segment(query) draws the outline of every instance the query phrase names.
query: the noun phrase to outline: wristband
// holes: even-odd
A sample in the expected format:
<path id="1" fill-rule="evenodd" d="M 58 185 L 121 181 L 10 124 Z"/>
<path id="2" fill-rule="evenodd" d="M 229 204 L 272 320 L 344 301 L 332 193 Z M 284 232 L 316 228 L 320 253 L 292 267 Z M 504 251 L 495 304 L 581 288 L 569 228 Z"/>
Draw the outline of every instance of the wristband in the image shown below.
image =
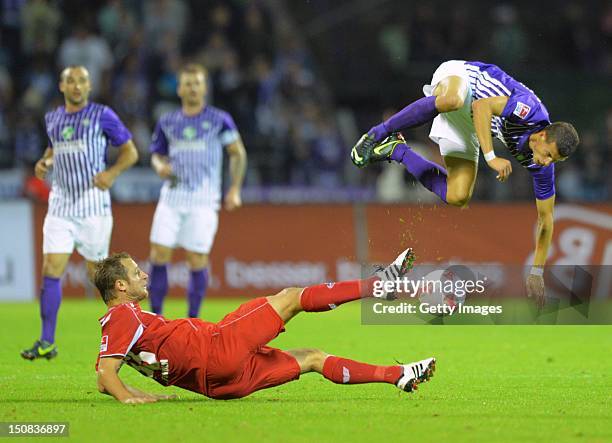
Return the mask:
<path id="1" fill-rule="evenodd" d="M 539 267 L 533 266 L 531 269 L 530 273 L 531 275 L 542 276 L 544 272 L 544 268 L 543 267 Z"/>
<path id="2" fill-rule="evenodd" d="M 490 151 L 490 152 L 484 154 L 484 157 L 487 162 L 488 162 L 496 158 L 494 151 Z"/>

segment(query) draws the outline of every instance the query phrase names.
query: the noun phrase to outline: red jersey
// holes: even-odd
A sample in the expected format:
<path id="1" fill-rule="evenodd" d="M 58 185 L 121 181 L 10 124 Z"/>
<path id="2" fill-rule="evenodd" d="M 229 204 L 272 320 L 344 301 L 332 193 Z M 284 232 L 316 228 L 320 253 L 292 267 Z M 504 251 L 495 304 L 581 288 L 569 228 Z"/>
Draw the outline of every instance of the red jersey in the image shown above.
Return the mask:
<path id="1" fill-rule="evenodd" d="M 112 356 L 123 357 L 124 362 L 146 376 L 154 379 L 164 386 L 173 385 L 206 395 L 208 390 L 206 379 L 206 373 L 211 337 L 215 324 L 197 319 L 186 319 L 168 320 L 161 316 L 141 309 L 138 303 L 125 303 L 110 308 L 106 314 L 99 320 L 102 328 L 100 351 L 96 365 L 96 371 L 100 358 Z"/>

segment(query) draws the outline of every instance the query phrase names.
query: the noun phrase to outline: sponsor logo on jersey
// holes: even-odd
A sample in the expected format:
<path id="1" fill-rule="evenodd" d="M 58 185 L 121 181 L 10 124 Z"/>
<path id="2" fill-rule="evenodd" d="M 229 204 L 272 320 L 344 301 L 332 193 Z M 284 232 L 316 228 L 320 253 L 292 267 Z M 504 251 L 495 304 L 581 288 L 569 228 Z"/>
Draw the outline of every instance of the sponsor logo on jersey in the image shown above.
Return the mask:
<path id="1" fill-rule="evenodd" d="M 526 104 L 521 102 L 517 102 L 515 109 L 512 113 L 522 119 L 523 119 L 529 114 L 531 107 Z"/>
<path id="2" fill-rule="evenodd" d="M 72 141 L 59 142 L 53 144 L 53 149 L 55 154 L 70 154 L 82 152 L 86 152 L 86 146 L 84 140 L 76 140 Z"/>
<path id="3" fill-rule="evenodd" d="M 108 347 L 108 335 L 105 335 L 101 337 L 100 352 L 106 352 Z"/>
<path id="4" fill-rule="evenodd" d="M 171 143 L 171 150 L 178 151 L 196 151 L 201 150 L 206 148 L 206 143 L 201 140 L 178 140 Z"/>

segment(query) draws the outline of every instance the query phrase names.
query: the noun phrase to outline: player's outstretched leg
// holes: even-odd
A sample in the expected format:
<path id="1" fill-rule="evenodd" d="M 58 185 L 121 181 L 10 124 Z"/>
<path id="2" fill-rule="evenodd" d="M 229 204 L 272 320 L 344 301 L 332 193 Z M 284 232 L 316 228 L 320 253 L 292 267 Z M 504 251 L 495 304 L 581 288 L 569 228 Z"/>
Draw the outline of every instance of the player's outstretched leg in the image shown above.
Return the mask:
<path id="1" fill-rule="evenodd" d="M 351 159 L 356 166 L 362 167 L 376 160 L 373 155 L 376 147 L 390 135 L 403 129 L 419 126 L 433 119 L 440 112 L 436 107 L 436 96 L 431 96 L 422 98 L 410 104 L 384 122 L 372 128 L 365 134 L 360 139 L 354 146 L 351 151 Z"/>
<path id="2" fill-rule="evenodd" d="M 391 135 L 381 143 L 375 146 L 370 157 L 370 162 L 392 160 L 402 164 L 425 188 L 434 193 L 444 202 L 454 206 L 463 207 L 469 203 L 475 183 L 477 171 L 477 163 L 473 161 L 459 157 L 445 156 L 444 161 L 448 170 L 437 164 L 428 160 L 410 148 L 405 142 L 401 134 L 397 133 Z M 443 147 L 445 143 L 455 144 L 442 138 L 439 145 Z"/>
<path id="3" fill-rule="evenodd" d="M 379 270 L 370 279 L 329 283 L 301 288 L 288 288 L 275 295 L 267 297 L 268 302 L 279 315 L 285 323 L 302 311 L 311 312 L 318 312 L 329 311 L 344 303 L 367 297 L 376 297 L 390 300 L 396 296 L 393 292 L 385 291 L 374 291 L 374 283 L 379 280 L 388 281 L 393 281 L 402 277 L 412 269 L 414 263 L 415 255 L 410 247 L 401 253 L 393 262 L 386 267 Z"/>
<path id="4" fill-rule="evenodd" d="M 468 91 L 467 81 L 458 76 L 447 76 L 437 83 L 432 96 L 424 97 L 410 104 L 382 123 L 373 127 L 365 134 L 359 140 L 351 150 L 351 159 L 356 166 L 363 167 L 370 163 L 381 160 L 376 152 L 379 144 L 392 134 L 411 128 L 419 126 L 434 119 L 440 113 L 452 112 L 462 108 Z"/>
<path id="5" fill-rule="evenodd" d="M 404 139 L 400 133 L 395 133 L 388 137 L 379 144 L 375 146 L 369 156 L 370 162 L 385 161 L 393 160 L 403 165 L 425 188 L 434 193 L 443 201 L 447 203 L 447 190 L 448 186 L 447 181 L 448 176 L 447 172 L 444 168 L 437 164 L 428 160 L 413 150 L 406 144 Z"/>
<path id="6" fill-rule="evenodd" d="M 435 370 L 436 361 L 433 357 L 407 364 L 388 366 L 374 365 L 328 354 L 316 349 L 297 349 L 286 351 L 295 357 L 300 367 L 301 373 L 314 372 L 320 373 L 327 379 L 334 383 L 341 384 L 385 383 L 392 384 L 404 391 L 411 392 L 416 389 L 418 384 L 428 381 L 432 377 Z"/>

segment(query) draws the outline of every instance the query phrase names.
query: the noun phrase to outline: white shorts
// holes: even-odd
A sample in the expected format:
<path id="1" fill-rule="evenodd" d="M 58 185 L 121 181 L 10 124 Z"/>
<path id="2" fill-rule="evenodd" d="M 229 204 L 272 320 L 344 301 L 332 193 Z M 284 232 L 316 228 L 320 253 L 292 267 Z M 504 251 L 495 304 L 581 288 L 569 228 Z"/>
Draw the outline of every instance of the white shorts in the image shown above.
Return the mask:
<path id="1" fill-rule="evenodd" d="M 71 254 L 76 246 L 78 253 L 88 261 L 98 261 L 108 256 L 113 222 L 112 216 L 71 217 L 60 217 L 47 214 L 43 226 L 43 254 L 58 253 Z"/>
<path id="2" fill-rule="evenodd" d="M 430 139 L 439 145 L 441 155 L 462 158 L 478 163 L 479 153 L 479 144 L 476 134 L 471 114 L 472 94 L 469 84 L 469 76 L 463 61 L 453 60 L 443 63 L 437 68 L 432 77 L 431 84 L 422 86 L 425 96 L 431 96 L 438 83 L 443 79 L 450 76 L 457 76 L 463 78 L 468 85 L 463 107 L 456 111 L 440 114 L 434 118 L 430 134 Z"/>
<path id="3" fill-rule="evenodd" d="M 183 209 L 173 208 L 163 203 L 158 203 L 153 220 L 150 237 L 150 242 L 171 248 L 181 247 L 186 250 L 198 253 L 208 254 L 211 249 L 218 225 L 218 214 L 216 210 L 210 207 L 202 207 Z"/>

